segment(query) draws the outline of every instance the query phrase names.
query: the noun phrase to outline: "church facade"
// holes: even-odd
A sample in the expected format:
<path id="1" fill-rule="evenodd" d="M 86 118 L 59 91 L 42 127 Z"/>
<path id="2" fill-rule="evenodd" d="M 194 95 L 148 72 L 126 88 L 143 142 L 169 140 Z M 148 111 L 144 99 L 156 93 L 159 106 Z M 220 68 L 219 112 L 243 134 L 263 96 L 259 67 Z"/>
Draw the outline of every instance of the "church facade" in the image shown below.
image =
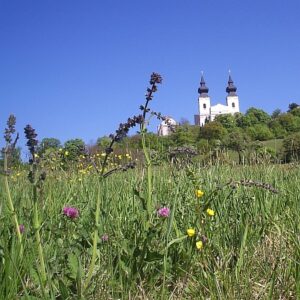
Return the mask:
<path id="1" fill-rule="evenodd" d="M 211 105 L 211 100 L 208 94 L 209 89 L 207 87 L 203 75 L 201 77 L 200 86 L 198 90 L 199 95 L 198 102 L 199 114 L 194 116 L 195 125 L 204 126 L 208 122 L 214 120 L 217 115 L 224 114 L 234 114 L 240 112 L 239 107 L 239 99 L 236 93 L 237 88 L 234 85 L 231 75 L 229 75 L 228 84 L 226 90 L 227 94 L 226 99 L 226 105 L 221 104 Z"/>

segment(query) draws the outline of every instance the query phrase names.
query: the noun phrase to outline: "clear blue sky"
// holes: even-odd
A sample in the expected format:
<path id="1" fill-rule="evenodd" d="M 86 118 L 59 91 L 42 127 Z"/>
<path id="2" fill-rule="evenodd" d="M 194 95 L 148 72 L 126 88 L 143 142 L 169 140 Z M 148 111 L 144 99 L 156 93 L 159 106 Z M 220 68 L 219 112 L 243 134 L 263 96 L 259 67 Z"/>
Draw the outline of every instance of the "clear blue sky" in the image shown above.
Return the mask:
<path id="1" fill-rule="evenodd" d="M 82 138 L 87 143 L 114 131 L 120 122 L 139 112 L 137 107 L 144 102 L 144 96 L 150 74 L 154 71 L 163 75 L 163 83 L 151 104 L 153 109 L 179 120 L 183 117 L 193 122 L 193 116 L 197 111 L 197 93 L 202 69 L 204 74 L 213 104 L 225 102 L 228 69 L 232 70 L 232 77 L 237 87 L 242 113 L 251 106 L 258 107 L 270 113 L 278 107 L 286 112 L 289 102 L 300 102 L 300 0 L 281 1 L 277 0 L 212 0 L 208 1 L 196 0 L 151 0 L 90 0 L 86 1 L 70 0 L 55 1 L 51 0 L 33 1 L 0 0 L 0 124 L 3 132 L 8 115 L 13 112 L 17 118 L 17 130 L 23 135 L 23 129 L 29 122 L 37 131 L 39 140 L 45 137 L 57 137 L 63 142 L 72 138 Z M 20 143 L 25 152 L 23 138 Z"/>

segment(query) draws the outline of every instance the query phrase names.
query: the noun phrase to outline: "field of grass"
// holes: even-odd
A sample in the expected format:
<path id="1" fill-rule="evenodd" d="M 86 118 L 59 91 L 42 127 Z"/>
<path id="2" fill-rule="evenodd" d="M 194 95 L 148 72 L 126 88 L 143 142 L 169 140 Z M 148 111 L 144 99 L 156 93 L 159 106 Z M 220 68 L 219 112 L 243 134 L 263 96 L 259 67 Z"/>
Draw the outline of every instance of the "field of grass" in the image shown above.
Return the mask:
<path id="1" fill-rule="evenodd" d="M 100 181 L 97 173 L 83 174 L 76 171 L 48 171 L 44 184 L 37 187 L 36 205 L 39 219 L 36 223 L 34 190 L 27 177 L 27 171 L 15 172 L 9 177 L 9 186 L 16 215 L 9 209 L 6 187 L 1 183 L 0 274 L 0 299 L 300 299 L 300 171 L 297 165 L 228 166 L 201 168 L 196 165 L 178 169 L 174 166 L 166 165 L 154 167 L 150 175 L 152 179 L 149 199 L 149 175 L 142 167 L 115 174 Z M 75 207 L 80 213 L 72 217 L 62 212 L 65 207 Z M 14 215 L 22 226 L 20 244 L 14 222 Z M 95 218 L 97 201 L 99 205 L 99 215 Z M 187 229 L 195 229 L 195 234 L 191 231 L 187 235 Z M 166 214 L 159 213 L 161 208 L 165 209 Z M 40 258 L 44 260 L 44 272 Z M 93 244 L 96 235 L 97 243 Z"/>

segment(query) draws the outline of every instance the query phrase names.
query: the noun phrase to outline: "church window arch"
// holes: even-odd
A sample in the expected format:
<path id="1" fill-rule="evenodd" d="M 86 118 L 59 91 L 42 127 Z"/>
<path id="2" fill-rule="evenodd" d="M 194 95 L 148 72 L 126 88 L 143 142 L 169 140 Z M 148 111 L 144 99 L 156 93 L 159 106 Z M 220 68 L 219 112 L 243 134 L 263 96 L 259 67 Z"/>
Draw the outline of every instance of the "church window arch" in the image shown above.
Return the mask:
<path id="1" fill-rule="evenodd" d="M 206 104 L 204 102 L 203 107 L 203 109 L 206 109 Z"/>
<path id="2" fill-rule="evenodd" d="M 233 101 L 232 106 L 232 108 L 235 108 L 235 103 Z"/>

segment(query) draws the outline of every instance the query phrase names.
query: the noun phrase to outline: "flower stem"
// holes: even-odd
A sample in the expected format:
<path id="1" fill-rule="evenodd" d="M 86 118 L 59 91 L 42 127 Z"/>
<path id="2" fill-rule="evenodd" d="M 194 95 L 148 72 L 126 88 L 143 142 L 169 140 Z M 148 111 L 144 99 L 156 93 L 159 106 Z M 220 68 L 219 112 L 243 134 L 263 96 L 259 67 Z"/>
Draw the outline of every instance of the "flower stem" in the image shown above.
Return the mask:
<path id="1" fill-rule="evenodd" d="M 4 170 L 5 176 L 4 180 L 5 184 L 5 188 L 8 200 L 8 205 L 10 212 L 11 212 L 13 221 L 15 225 L 18 239 L 21 245 L 21 253 L 23 252 L 22 241 L 22 236 L 20 230 L 19 224 L 16 212 L 14 208 L 14 206 L 11 195 L 8 180 L 8 159 L 7 155 L 8 151 L 8 147 L 7 145 L 4 151 Z"/>
<path id="2" fill-rule="evenodd" d="M 83 288 L 83 292 L 87 289 L 91 280 L 95 266 L 97 253 L 97 247 L 98 239 L 99 231 L 98 233 L 99 224 L 100 204 L 100 183 L 102 181 L 102 177 L 100 177 L 100 181 L 98 184 L 97 199 L 96 205 L 95 220 L 95 227 L 93 235 L 93 249 L 92 256 L 90 264 L 88 271 L 87 277 L 84 283 Z"/>
<path id="3" fill-rule="evenodd" d="M 37 187 L 34 183 L 33 190 L 33 223 L 35 231 L 35 237 L 37 245 L 38 254 L 40 262 L 40 266 L 39 266 L 42 282 L 43 286 L 46 282 L 47 278 L 45 264 L 41 240 L 40 231 L 40 224 L 38 212 L 37 190 Z"/>

